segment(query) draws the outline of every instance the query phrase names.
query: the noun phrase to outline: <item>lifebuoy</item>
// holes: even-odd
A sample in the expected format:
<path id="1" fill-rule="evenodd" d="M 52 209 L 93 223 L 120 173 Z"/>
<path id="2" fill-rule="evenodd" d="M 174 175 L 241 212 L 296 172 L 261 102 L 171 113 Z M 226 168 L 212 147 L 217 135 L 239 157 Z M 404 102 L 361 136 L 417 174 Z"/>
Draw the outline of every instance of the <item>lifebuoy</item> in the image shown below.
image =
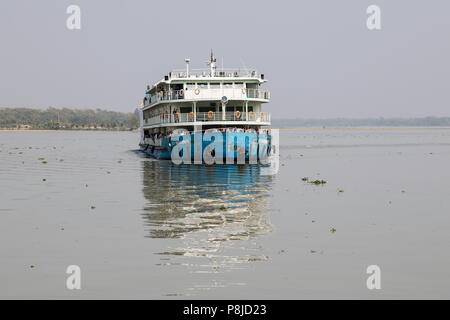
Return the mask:
<path id="1" fill-rule="evenodd" d="M 253 112 L 251 110 L 249 113 L 249 117 L 252 121 L 254 118 L 255 117 Z"/>
<path id="2" fill-rule="evenodd" d="M 194 118 L 194 113 L 192 112 L 189 113 L 189 118 L 192 119 Z"/>
<path id="3" fill-rule="evenodd" d="M 237 110 L 235 113 L 235 117 L 238 119 L 240 119 L 241 115 L 240 111 Z"/>
<path id="4" fill-rule="evenodd" d="M 197 87 L 194 92 L 196 95 L 199 95 L 200 91 L 199 87 L 198 89 Z"/>
<path id="5" fill-rule="evenodd" d="M 214 113 L 211 109 L 208 113 L 208 118 L 211 119 L 214 117 Z"/>
<path id="6" fill-rule="evenodd" d="M 180 89 L 178 93 L 178 94 L 180 97 L 184 95 L 184 90 L 182 89 Z"/>

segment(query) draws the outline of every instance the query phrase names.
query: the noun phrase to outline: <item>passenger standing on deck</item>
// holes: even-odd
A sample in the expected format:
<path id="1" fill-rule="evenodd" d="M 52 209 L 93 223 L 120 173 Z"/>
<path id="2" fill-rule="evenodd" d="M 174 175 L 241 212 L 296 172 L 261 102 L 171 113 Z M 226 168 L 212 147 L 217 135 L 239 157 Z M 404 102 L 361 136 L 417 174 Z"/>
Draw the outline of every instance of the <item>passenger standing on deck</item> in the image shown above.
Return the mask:
<path id="1" fill-rule="evenodd" d="M 146 98 L 150 104 L 151 93 L 150 95 L 150 87 L 151 86 L 147 85 L 146 94 Z"/>

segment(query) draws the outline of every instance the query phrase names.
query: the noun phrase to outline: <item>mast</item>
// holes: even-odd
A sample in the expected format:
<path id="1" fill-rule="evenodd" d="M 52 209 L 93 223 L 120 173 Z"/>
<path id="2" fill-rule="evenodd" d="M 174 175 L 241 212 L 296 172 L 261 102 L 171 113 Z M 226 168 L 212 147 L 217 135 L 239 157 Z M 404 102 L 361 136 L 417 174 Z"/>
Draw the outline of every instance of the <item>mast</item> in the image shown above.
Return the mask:
<path id="1" fill-rule="evenodd" d="M 216 58 L 214 56 L 213 51 L 211 48 L 210 64 L 209 62 L 210 70 L 210 76 L 213 77 L 216 75 Z"/>

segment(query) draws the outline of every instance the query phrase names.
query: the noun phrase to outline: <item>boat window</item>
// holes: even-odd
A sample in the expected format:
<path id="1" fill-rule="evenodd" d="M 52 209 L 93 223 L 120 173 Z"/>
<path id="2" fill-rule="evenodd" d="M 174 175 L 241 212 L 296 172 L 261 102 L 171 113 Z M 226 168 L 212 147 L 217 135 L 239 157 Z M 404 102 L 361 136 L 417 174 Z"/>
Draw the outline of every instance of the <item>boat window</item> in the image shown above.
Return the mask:
<path id="1" fill-rule="evenodd" d="M 224 83 L 223 86 L 225 88 L 232 88 L 232 83 Z"/>
<path id="2" fill-rule="evenodd" d="M 253 106 L 248 106 L 248 111 L 251 112 L 253 111 Z"/>
<path id="3" fill-rule="evenodd" d="M 198 83 L 198 88 L 201 88 L 206 89 L 207 87 L 207 83 Z"/>
<path id="4" fill-rule="evenodd" d="M 220 87 L 220 83 L 210 83 L 210 88 L 213 89 L 219 89 Z"/>
<path id="5" fill-rule="evenodd" d="M 193 110 L 192 109 L 191 107 L 180 107 L 180 113 L 189 113 Z"/>
<path id="6" fill-rule="evenodd" d="M 186 88 L 187 90 L 191 90 L 195 89 L 195 83 L 188 83 L 186 84 Z"/>
<path id="7" fill-rule="evenodd" d="M 199 107 L 199 112 L 204 113 L 206 113 L 210 111 L 210 110 L 214 112 L 215 112 L 216 109 L 215 106 L 213 107 Z"/>
<path id="8" fill-rule="evenodd" d="M 235 84 L 235 88 L 236 88 L 240 89 L 244 87 L 244 84 L 239 82 L 236 82 Z"/>

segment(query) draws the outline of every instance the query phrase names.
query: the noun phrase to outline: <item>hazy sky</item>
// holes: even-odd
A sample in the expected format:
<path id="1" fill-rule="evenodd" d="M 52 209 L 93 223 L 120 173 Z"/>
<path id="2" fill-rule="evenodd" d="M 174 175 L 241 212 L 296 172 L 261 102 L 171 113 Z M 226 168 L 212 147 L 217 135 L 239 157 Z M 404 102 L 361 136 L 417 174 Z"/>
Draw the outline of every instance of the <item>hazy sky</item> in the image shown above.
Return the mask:
<path id="1" fill-rule="evenodd" d="M 244 0 L 208 1 L 186 0 L 182 1 L 64 0 L 1 0 L 0 5 L 0 107 L 46 107 L 97 108 L 125 111 L 133 111 L 142 99 L 146 84 L 152 84 L 173 68 L 184 68 L 184 57 L 191 57 L 191 68 L 205 67 L 211 47 L 215 52 L 220 66 L 224 57 L 224 67 L 246 66 L 255 68 L 266 76 L 272 96 L 271 103 L 265 106 L 274 118 L 377 117 L 450 116 L 450 0 L 342 0 L 252 1 Z M 66 27 L 66 9 L 71 3 L 81 6 L 82 23 L 81 30 L 70 31 Z M 366 26 L 366 8 L 372 4 L 380 5 L 382 30 L 370 32 Z"/>

